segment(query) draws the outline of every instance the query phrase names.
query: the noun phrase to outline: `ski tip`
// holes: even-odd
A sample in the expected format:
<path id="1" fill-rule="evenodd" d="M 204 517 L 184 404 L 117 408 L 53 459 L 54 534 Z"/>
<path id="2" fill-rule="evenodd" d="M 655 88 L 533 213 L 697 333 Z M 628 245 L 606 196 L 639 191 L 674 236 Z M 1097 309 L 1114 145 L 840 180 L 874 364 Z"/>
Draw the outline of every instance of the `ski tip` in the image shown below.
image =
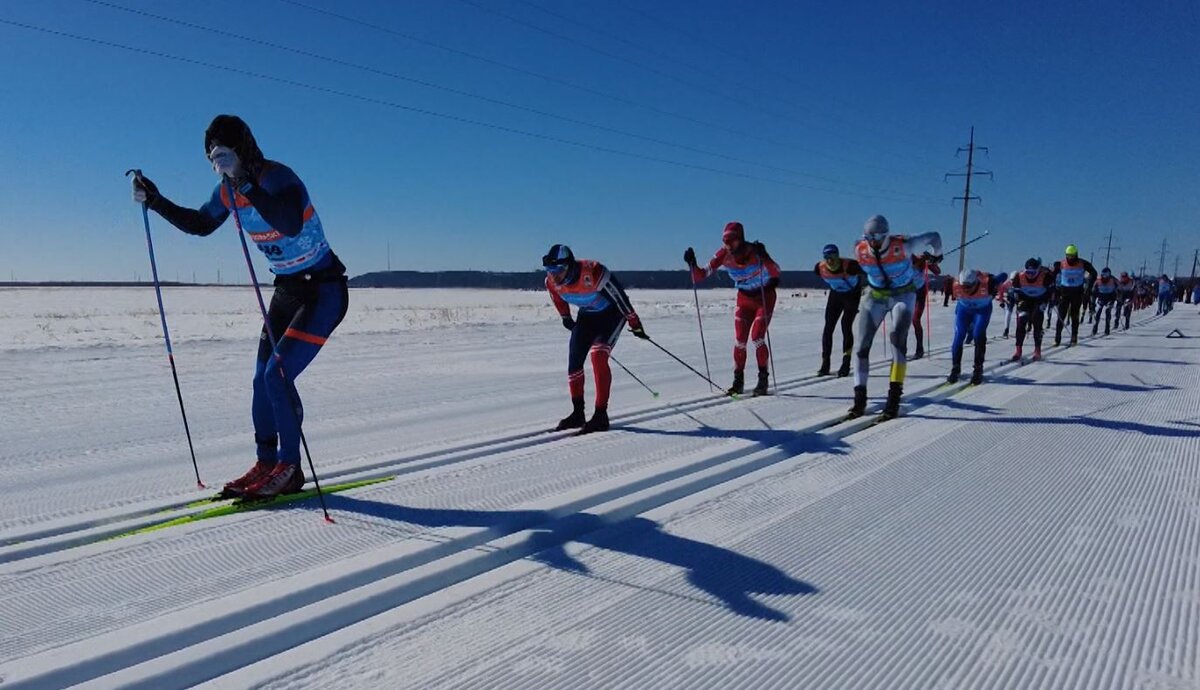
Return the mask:
<path id="1" fill-rule="evenodd" d="M 654 392 L 653 395 L 653 397 L 657 399 L 658 397 L 659 399 L 660 395 L 658 392 Z"/>
<path id="2" fill-rule="evenodd" d="M 207 487 L 205 484 L 198 480 L 196 484 L 198 489 L 207 489 Z"/>
<path id="3" fill-rule="evenodd" d="M 327 514 L 324 517 L 324 522 L 327 524 L 336 524 L 332 517 Z"/>

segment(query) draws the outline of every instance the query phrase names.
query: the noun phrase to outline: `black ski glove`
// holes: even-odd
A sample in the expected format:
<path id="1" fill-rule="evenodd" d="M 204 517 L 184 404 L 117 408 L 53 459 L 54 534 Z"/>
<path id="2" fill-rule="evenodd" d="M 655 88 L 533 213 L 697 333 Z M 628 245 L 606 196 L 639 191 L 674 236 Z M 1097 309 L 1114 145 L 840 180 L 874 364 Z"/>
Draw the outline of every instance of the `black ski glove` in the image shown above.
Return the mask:
<path id="1" fill-rule="evenodd" d="M 684 259 L 686 264 L 691 268 L 695 268 L 697 264 L 696 256 L 693 248 L 689 247 L 684 254 Z"/>
<path id="2" fill-rule="evenodd" d="M 138 173 L 133 176 L 132 180 L 134 201 L 138 203 L 144 203 L 148 208 L 153 209 L 155 205 L 161 198 L 161 194 L 156 186 L 152 181 Z"/>
<path id="3" fill-rule="evenodd" d="M 755 241 L 751 246 L 757 256 L 765 260 L 770 260 L 771 258 L 764 245 L 762 242 Z"/>
<path id="4" fill-rule="evenodd" d="M 644 340 L 649 340 L 649 336 L 645 331 L 638 316 L 634 314 L 628 317 L 627 319 L 631 332 L 634 336 Z"/>
<path id="5" fill-rule="evenodd" d="M 569 314 L 562 317 L 562 323 L 564 327 L 568 330 L 573 331 L 575 325 L 575 321 Z"/>

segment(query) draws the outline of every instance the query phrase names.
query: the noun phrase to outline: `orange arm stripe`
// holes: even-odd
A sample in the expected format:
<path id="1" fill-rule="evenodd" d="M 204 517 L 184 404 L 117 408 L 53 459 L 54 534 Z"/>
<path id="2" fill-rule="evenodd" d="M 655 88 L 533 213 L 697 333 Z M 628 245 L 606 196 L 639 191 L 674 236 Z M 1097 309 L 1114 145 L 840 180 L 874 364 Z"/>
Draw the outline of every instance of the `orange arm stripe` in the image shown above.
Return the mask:
<path id="1" fill-rule="evenodd" d="M 285 338 L 291 338 L 320 346 L 326 344 L 327 338 L 322 337 L 311 334 L 292 328 L 288 328 L 284 334 Z"/>

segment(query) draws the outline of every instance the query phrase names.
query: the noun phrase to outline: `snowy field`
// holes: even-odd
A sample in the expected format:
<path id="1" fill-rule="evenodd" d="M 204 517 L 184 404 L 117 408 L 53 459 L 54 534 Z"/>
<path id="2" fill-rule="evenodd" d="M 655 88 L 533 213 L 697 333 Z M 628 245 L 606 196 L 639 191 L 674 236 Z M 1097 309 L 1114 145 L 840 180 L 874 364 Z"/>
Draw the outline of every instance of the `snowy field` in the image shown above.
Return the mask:
<path id="1" fill-rule="evenodd" d="M 388 476 L 389 481 L 327 497 L 335 524 L 326 524 L 314 500 L 112 539 L 133 529 L 204 509 L 186 505 L 211 493 L 196 489 L 151 289 L 0 289 L 0 688 L 217 688 L 846 688 L 1050 688 L 1169 690 L 1200 687 L 1200 319 L 1190 304 L 1161 319 L 1140 312 L 1131 331 L 1055 350 L 1041 363 L 1014 365 L 997 310 L 984 386 L 944 386 L 952 308 L 932 307 L 933 356 L 910 364 L 903 418 L 868 429 L 869 420 L 836 424 L 852 398 L 850 379 L 816 378 L 824 294 L 783 294 L 772 332 L 779 389 L 771 397 L 730 401 L 649 344 L 624 336 L 615 357 L 661 394 L 656 399 L 615 365 L 611 433 L 573 439 L 544 431 L 566 413 L 566 335 L 544 292 L 353 290 L 347 319 L 300 381 L 310 447 L 324 483 Z M 172 288 L 164 294 L 202 479 L 214 487 L 247 469 L 254 453 L 248 410 L 259 314 L 250 288 Z M 654 339 L 703 371 L 692 292 L 632 291 L 631 297 Z M 730 379 L 732 290 L 700 292 L 713 377 L 723 385 Z M 887 386 L 881 338 L 871 384 L 871 407 L 879 408 Z M 1177 327 L 1189 338 L 1165 339 Z"/>

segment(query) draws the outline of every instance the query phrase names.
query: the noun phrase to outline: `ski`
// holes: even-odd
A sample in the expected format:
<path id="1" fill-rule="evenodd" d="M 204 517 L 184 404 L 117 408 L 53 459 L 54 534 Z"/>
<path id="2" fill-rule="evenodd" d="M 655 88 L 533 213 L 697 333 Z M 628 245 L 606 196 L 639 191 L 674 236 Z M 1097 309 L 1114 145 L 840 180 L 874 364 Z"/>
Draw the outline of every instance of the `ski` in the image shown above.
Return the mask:
<path id="1" fill-rule="evenodd" d="M 258 499 L 232 499 L 228 504 L 209 508 L 205 510 L 125 532 L 109 537 L 106 541 L 160 530 L 167 528 L 239 513 L 265 509 L 313 498 L 318 494 L 315 487 L 295 493 L 280 495 L 272 498 Z M 322 487 L 324 494 L 330 494 L 391 481 L 395 475 L 341 483 Z M 204 499 L 193 503 L 187 507 L 201 507 L 211 503 L 214 499 Z"/>

